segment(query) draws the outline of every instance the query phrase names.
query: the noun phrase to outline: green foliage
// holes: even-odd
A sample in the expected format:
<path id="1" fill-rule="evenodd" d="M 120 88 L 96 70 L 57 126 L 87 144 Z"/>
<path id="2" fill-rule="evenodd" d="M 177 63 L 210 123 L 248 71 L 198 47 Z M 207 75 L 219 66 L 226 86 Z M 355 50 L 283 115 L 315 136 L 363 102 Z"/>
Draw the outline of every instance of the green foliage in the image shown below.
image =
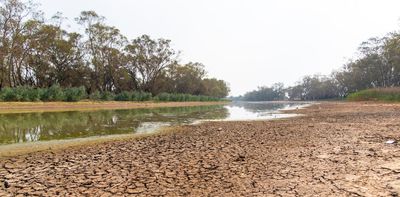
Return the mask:
<path id="1" fill-rule="evenodd" d="M 39 101 L 41 98 L 43 91 L 42 89 L 35 89 L 31 87 L 23 86 L 18 86 L 20 87 L 12 88 L 3 88 L 0 92 L 0 100 L 7 101 Z"/>
<path id="2" fill-rule="evenodd" d="M 222 99 L 216 97 L 204 96 L 200 95 L 180 94 L 161 93 L 155 97 L 150 93 L 138 91 L 124 91 L 116 95 L 113 93 L 108 91 L 102 92 L 96 91 L 89 95 L 88 95 L 84 86 L 78 87 L 80 88 L 75 87 L 63 89 L 58 85 L 54 85 L 49 88 L 45 89 L 35 88 L 24 86 L 13 88 L 3 88 L 0 92 L 0 101 L 61 101 L 74 102 L 89 98 L 90 100 L 105 101 L 113 101 L 111 100 L 120 101 L 149 101 L 172 102 L 204 101 L 222 101 Z"/>
<path id="3" fill-rule="evenodd" d="M 397 31 L 388 34 L 384 37 L 377 37 L 371 38 L 361 43 L 359 47 L 359 54 L 356 59 L 351 60 L 340 69 L 333 72 L 329 75 L 322 75 L 306 76 L 294 86 L 290 87 L 285 90 L 290 100 L 323 100 L 342 99 L 347 97 L 348 100 L 375 100 L 394 101 L 398 100 L 397 94 L 391 87 L 400 87 L 400 33 Z M 380 88 L 385 88 L 385 90 L 379 89 Z"/>
<path id="4" fill-rule="evenodd" d="M 285 92 L 282 83 L 277 83 L 270 87 L 263 86 L 265 87 L 259 87 L 258 90 L 253 90 L 255 91 L 248 92 L 244 95 L 242 99 L 246 101 L 269 101 L 284 100 L 285 98 Z"/>
<path id="5" fill-rule="evenodd" d="M 109 101 L 114 100 L 115 96 L 112 92 L 106 91 L 104 92 L 102 92 L 100 98 L 101 100 L 105 101 Z"/>
<path id="6" fill-rule="evenodd" d="M 133 39 L 125 37 L 117 27 L 107 24 L 105 18 L 93 11 L 84 11 L 76 18 L 76 22 L 83 28 L 82 34 L 64 29 L 62 23 L 64 18 L 60 13 L 48 20 L 41 17 L 41 12 L 31 1 L 13 0 L 3 0 L 0 4 L 0 25 L 3 31 L 0 40 L 2 44 L 0 61 L 1 61 L 0 89 L 11 87 L 12 91 L 5 89 L 2 94 L 0 99 L 14 101 L 35 101 L 39 100 L 48 101 L 76 101 L 86 97 L 84 90 L 70 87 L 85 87 L 93 100 L 114 100 L 114 94 L 119 93 L 115 99 L 131 101 L 142 101 L 151 100 L 152 95 L 156 95 L 162 92 L 204 95 L 221 98 L 228 95 L 229 89 L 225 81 L 214 79 L 207 79 L 204 67 L 201 63 L 191 63 L 183 64 L 179 63 L 178 54 L 171 44 L 171 40 L 162 38 L 154 39 L 147 35 L 143 35 Z M 17 63 L 29 69 L 16 69 Z M 59 84 L 47 89 L 40 90 L 41 87 L 49 87 L 53 84 Z M 23 87 L 28 85 L 33 87 Z M 64 92 L 60 90 L 66 88 Z M 45 21 L 54 21 L 49 23 Z"/>
<path id="7" fill-rule="evenodd" d="M 215 78 L 207 78 L 202 80 L 202 90 L 200 94 L 212 97 L 223 98 L 229 95 L 230 89 L 226 82 L 223 80 L 219 80 Z"/>
<path id="8" fill-rule="evenodd" d="M 89 99 L 91 100 L 95 100 L 96 101 L 101 100 L 101 96 L 100 92 L 96 90 L 97 91 L 95 91 L 89 95 Z"/>
<path id="9" fill-rule="evenodd" d="M 20 101 L 40 101 L 41 99 L 42 93 L 43 95 L 43 90 L 39 88 L 40 89 L 35 89 L 31 87 L 25 86 L 19 86 L 21 87 L 17 87 L 15 91 L 17 93 L 20 95 Z"/>
<path id="10" fill-rule="evenodd" d="M 155 101 L 172 102 L 188 102 L 193 101 L 191 102 L 198 101 L 206 102 L 209 101 L 221 101 L 222 99 L 214 97 L 205 96 L 201 95 L 197 96 L 198 95 L 182 94 L 175 94 L 165 93 L 161 93 L 154 98 Z"/>
<path id="11" fill-rule="evenodd" d="M 64 90 L 65 97 L 64 101 L 72 102 L 75 101 L 79 101 L 83 99 L 87 98 L 87 95 L 85 87 L 81 86 L 82 87 L 76 88 L 77 87 L 68 88 Z"/>
<path id="12" fill-rule="evenodd" d="M 115 100 L 118 101 L 130 101 L 132 97 L 131 98 L 131 93 L 126 91 L 124 91 L 120 93 L 115 96 Z"/>
<path id="13" fill-rule="evenodd" d="M 115 100 L 118 101 L 148 101 L 152 99 L 152 97 L 151 93 L 139 92 L 135 91 L 133 92 L 123 91 L 115 96 Z"/>
<path id="14" fill-rule="evenodd" d="M 369 89 L 356 92 L 349 95 L 348 94 L 347 100 L 352 101 L 383 101 L 396 102 L 400 102 L 400 88 L 377 88 L 375 89 Z"/>
<path id="15" fill-rule="evenodd" d="M 17 96 L 15 91 L 13 89 L 6 87 L 8 88 L 3 88 L 1 92 L 1 100 L 6 101 L 17 101 L 19 100 L 18 96 Z"/>
<path id="16" fill-rule="evenodd" d="M 132 95 L 132 101 L 148 101 L 152 99 L 152 95 L 151 93 L 141 92 L 133 92 Z"/>
<path id="17" fill-rule="evenodd" d="M 65 100 L 65 94 L 62 88 L 57 84 L 56 84 L 54 85 L 53 85 L 49 88 L 45 90 L 41 98 L 42 101 L 61 101 Z"/>

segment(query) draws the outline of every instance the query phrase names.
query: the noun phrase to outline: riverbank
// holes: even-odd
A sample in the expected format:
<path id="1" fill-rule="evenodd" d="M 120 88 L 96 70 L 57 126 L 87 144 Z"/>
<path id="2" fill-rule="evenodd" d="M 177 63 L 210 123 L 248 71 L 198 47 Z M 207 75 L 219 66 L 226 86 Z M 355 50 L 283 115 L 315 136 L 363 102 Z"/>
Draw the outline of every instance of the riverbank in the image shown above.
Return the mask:
<path id="1" fill-rule="evenodd" d="M 218 105 L 228 103 L 226 102 L 162 102 L 151 102 L 153 101 L 145 102 L 116 101 L 93 102 L 95 101 L 82 101 L 78 102 L 0 102 L 0 114 L 9 113 L 18 113 L 41 112 L 51 112 L 74 111 L 90 111 L 99 110 L 122 109 L 129 109 L 150 108 L 173 107 L 188 107 L 197 106 Z"/>
<path id="2" fill-rule="evenodd" d="M 256 195 L 261 196 L 348 196 L 352 195 L 371 196 L 386 196 L 400 194 L 400 152 L 397 143 L 391 144 L 384 143 L 389 139 L 400 140 L 400 104 L 324 102 L 307 108 L 290 111 L 306 115 L 294 118 L 266 121 L 230 122 L 209 122 L 204 124 L 179 127 L 173 132 L 136 139 L 129 139 L 67 149 L 56 151 L 47 151 L 0 159 L 0 179 L 2 183 L 0 189 L 0 197 L 8 194 L 47 195 L 96 195 L 100 196 L 133 195 L 203 196 L 209 194 L 216 196 Z"/>

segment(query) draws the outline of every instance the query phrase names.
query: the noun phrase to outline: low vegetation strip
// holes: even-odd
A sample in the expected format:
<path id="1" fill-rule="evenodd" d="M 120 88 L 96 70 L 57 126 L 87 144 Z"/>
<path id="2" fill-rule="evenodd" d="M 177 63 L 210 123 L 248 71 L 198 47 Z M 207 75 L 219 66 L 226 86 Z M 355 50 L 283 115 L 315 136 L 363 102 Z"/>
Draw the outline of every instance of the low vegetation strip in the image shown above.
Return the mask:
<path id="1" fill-rule="evenodd" d="M 90 94 L 88 94 L 84 86 L 68 88 L 62 88 L 58 85 L 54 85 L 48 88 L 35 88 L 27 86 L 22 86 L 14 88 L 3 88 L 0 92 L 0 101 L 23 101 L 28 102 L 45 101 L 43 102 L 52 101 L 59 101 L 74 102 L 87 99 L 95 101 L 151 101 L 174 102 L 183 102 L 194 101 L 198 102 L 217 101 L 221 101 L 224 99 L 209 96 L 174 93 L 161 93 L 155 96 L 150 93 L 139 91 L 123 91 L 117 94 L 107 91 L 102 92 L 96 91 Z"/>
<path id="2" fill-rule="evenodd" d="M 400 102 L 400 88 L 377 88 L 373 89 L 370 89 L 364 90 L 350 94 L 347 98 L 347 100 L 352 101 L 385 101 Z"/>

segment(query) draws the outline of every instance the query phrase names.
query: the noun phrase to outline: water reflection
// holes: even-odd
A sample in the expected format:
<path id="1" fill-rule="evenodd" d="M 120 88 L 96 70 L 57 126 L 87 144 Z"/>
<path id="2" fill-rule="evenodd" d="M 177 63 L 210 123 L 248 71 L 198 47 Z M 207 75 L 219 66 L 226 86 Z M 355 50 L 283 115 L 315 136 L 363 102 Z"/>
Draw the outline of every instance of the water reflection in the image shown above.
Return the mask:
<path id="1" fill-rule="evenodd" d="M 189 124 L 204 120 L 232 120 L 267 119 L 285 117 L 289 116 L 276 111 L 282 109 L 293 108 L 305 105 L 306 103 L 285 103 L 263 102 L 255 103 L 237 102 L 224 106 L 209 106 L 187 107 L 149 109 L 108 110 L 85 112 L 56 112 L 34 113 L 8 114 L 0 114 L 0 144 L 6 144 L 41 141 L 55 140 L 120 134 L 151 132 L 161 127 L 174 125 Z"/>
<path id="2" fill-rule="evenodd" d="M 282 118 L 295 116 L 297 114 L 283 114 L 278 110 L 294 109 L 305 106 L 311 104 L 307 102 L 234 102 L 226 106 L 229 112 L 229 116 L 223 119 L 226 120 L 258 120 L 267 119 Z"/>
<path id="3" fill-rule="evenodd" d="M 200 107 L 187 107 L 171 108 L 149 109 L 115 110 L 107 110 L 87 112 L 56 112 L 34 113 L 8 114 L 0 114 L 0 144 L 5 144 L 26 142 L 78 138 L 83 137 L 133 133 L 138 132 L 142 133 L 152 131 L 163 126 L 168 126 L 180 124 L 188 124 L 195 120 L 208 119 L 223 119 L 228 116 L 228 110 L 222 106 L 204 106 Z"/>

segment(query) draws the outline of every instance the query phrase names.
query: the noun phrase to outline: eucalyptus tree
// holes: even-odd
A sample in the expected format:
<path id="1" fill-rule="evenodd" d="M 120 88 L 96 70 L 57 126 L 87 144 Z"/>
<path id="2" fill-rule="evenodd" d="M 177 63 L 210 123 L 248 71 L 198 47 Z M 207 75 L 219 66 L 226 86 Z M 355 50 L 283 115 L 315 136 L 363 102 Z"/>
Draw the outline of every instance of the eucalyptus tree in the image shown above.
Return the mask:
<path id="1" fill-rule="evenodd" d="M 124 65 L 123 59 L 125 61 L 124 55 L 121 51 L 126 42 L 126 38 L 121 34 L 119 29 L 109 26 L 104 23 L 105 18 L 92 11 L 83 11 L 76 21 L 85 28 L 86 38 L 84 43 L 86 55 L 86 60 L 93 71 L 91 78 L 92 83 L 91 88 L 92 91 L 96 90 L 105 91 L 113 91 L 118 89 L 116 81 L 120 78 L 118 70 L 122 69 Z"/>
<path id="2" fill-rule="evenodd" d="M 304 90 L 302 85 L 299 83 L 295 85 L 286 89 L 286 90 L 288 94 L 289 99 L 292 100 L 305 100 Z"/>
<path id="3" fill-rule="evenodd" d="M 8 86 L 9 87 L 14 87 L 20 85 L 24 85 L 24 75 L 29 75 L 29 70 L 26 66 L 26 60 L 31 49 L 29 48 L 28 43 L 31 39 L 30 35 L 33 30 L 35 25 L 33 21 L 38 22 L 41 18 L 40 13 L 36 11 L 36 5 L 30 1 L 25 2 L 18 0 L 0 0 L 0 28 L 1 26 L 0 38 L 0 88 Z"/>
<path id="4" fill-rule="evenodd" d="M 150 92 L 155 95 L 162 92 L 175 93 L 203 94 L 220 97 L 226 96 L 230 90 L 225 81 L 214 79 L 206 79 L 204 66 L 200 63 L 178 64 L 178 54 L 170 45 L 171 41 L 166 39 L 151 39 L 148 35 L 144 35 L 130 41 L 115 27 L 107 25 L 104 18 L 93 11 L 84 11 L 76 18 L 76 22 L 83 27 L 84 31 L 80 32 L 70 32 L 63 28 L 64 18 L 60 12 L 49 20 L 45 20 L 41 12 L 37 10 L 35 4 L 27 0 L 0 0 L 0 88 L 9 87 L 28 86 L 24 89 L 44 88 L 52 86 L 60 88 L 79 87 L 84 86 L 89 93 L 97 92 L 106 94 L 119 93 L 126 91 L 141 91 Z"/>
<path id="5" fill-rule="evenodd" d="M 202 80 L 202 88 L 203 88 L 200 94 L 203 95 L 220 98 L 223 98 L 229 95 L 230 89 L 228 85 L 224 80 L 220 80 L 215 78 L 206 78 Z"/>
<path id="6" fill-rule="evenodd" d="M 390 57 L 386 57 L 383 55 L 385 42 L 388 40 L 388 36 L 383 38 L 371 38 L 361 44 L 359 48 L 361 55 L 355 62 L 354 66 L 359 67 L 359 71 L 364 72 L 364 82 L 365 86 L 372 87 L 386 87 L 390 86 L 392 80 L 393 72 L 392 66 L 389 62 Z"/>
<path id="7" fill-rule="evenodd" d="M 173 92 L 180 93 L 184 93 L 189 94 L 198 95 L 202 93 L 203 85 L 202 81 L 206 75 L 206 72 L 203 64 L 190 62 L 190 63 L 183 65 L 178 65 L 178 64 L 170 66 L 168 73 L 169 73 L 169 77 L 172 81 L 173 86 L 172 88 Z"/>
<path id="8" fill-rule="evenodd" d="M 26 68 L 30 70 L 27 73 L 29 74 L 25 76 L 27 83 L 23 85 L 28 85 L 38 87 L 48 87 L 52 85 L 55 81 L 56 73 L 55 67 L 51 64 L 49 55 L 50 49 L 54 43 L 54 37 L 58 36 L 58 31 L 46 25 L 39 23 L 36 21 L 30 21 L 30 26 L 32 27 L 30 30 L 31 34 L 29 36 L 30 40 L 27 46 L 31 49 L 27 55 Z"/>
<path id="9" fill-rule="evenodd" d="M 83 53 L 81 43 L 81 35 L 73 32 L 69 33 L 57 26 L 45 24 L 41 26 L 36 36 L 37 37 L 36 41 L 35 54 L 32 54 L 31 60 L 33 65 L 37 65 L 32 67 L 35 71 L 36 83 L 36 87 L 48 87 L 56 83 L 64 87 L 76 87 L 82 85 L 87 86 L 88 81 L 86 80 L 88 76 L 89 72 L 83 61 Z M 42 68 L 38 67 L 41 63 L 47 65 Z"/>
<path id="10" fill-rule="evenodd" d="M 177 52 L 171 48 L 170 44 L 171 40 L 161 39 L 153 40 L 147 35 L 143 35 L 133 40 L 125 47 L 125 51 L 127 56 L 127 68 L 132 78 L 137 77 L 133 80 L 140 90 L 147 92 L 156 93 L 156 89 L 157 80 L 164 71 L 169 67 L 177 63 Z"/>
<path id="11" fill-rule="evenodd" d="M 396 32 L 389 34 L 389 37 L 386 38 L 385 41 L 384 45 L 382 47 L 382 57 L 385 59 L 388 66 L 391 70 L 390 82 L 390 86 L 399 86 L 400 84 L 400 33 Z"/>

